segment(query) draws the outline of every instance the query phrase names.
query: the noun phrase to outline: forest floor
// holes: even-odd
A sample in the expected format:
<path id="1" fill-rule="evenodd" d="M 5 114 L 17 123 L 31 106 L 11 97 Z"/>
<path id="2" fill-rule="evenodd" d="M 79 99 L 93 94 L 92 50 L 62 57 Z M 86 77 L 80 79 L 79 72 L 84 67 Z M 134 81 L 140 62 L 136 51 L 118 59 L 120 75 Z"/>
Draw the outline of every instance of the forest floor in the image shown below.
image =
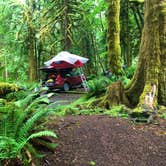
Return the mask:
<path id="1" fill-rule="evenodd" d="M 88 116 L 82 115 L 80 116 L 68 116 L 61 118 L 54 117 L 50 117 L 49 129 L 55 131 L 58 137 L 54 142 L 59 145 L 54 152 L 46 151 L 42 152 L 46 155 L 41 161 L 41 166 L 166 166 L 166 120 L 159 119 L 159 124 L 157 125 L 149 124 L 151 125 L 139 124 L 135 124 L 127 119 L 118 118 L 114 118 L 107 116 L 102 115 L 98 115 Z M 53 100 L 65 100 L 69 103 L 81 96 L 80 94 L 57 94 Z"/>
<path id="2" fill-rule="evenodd" d="M 55 93 L 55 95 L 51 98 L 51 102 L 57 102 L 57 105 L 59 101 L 59 104 L 63 104 L 64 105 L 69 104 L 74 101 L 81 97 L 83 94 L 79 93 L 81 92 L 79 90 L 78 93 L 74 93 L 70 92 L 66 93 L 62 91 L 63 92 Z M 62 103 L 60 102 L 63 101 Z"/>

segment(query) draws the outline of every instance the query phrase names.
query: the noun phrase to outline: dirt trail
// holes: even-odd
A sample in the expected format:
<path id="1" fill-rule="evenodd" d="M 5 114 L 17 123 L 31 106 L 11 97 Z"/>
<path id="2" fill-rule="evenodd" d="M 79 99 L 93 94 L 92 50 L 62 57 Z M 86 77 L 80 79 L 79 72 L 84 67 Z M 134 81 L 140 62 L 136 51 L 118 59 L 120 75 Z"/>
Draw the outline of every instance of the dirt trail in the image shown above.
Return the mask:
<path id="1" fill-rule="evenodd" d="M 55 93 L 55 95 L 51 98 L 51 102 L 57 102 L 57 105 L 64 105 L 69 104 L 81 97 L 83 94 L 80 93 L 76 94 L 78 93 L 67 92 L 69 93 L 62 92 L 58 92 L 60 93 Z"/>
<path id="2" fill-rule="evenodd" d="M 54 130 L 58 134 L 58 138 L 55 142 L 59 144 L 54 153 L 47 152 L 45 157 L 42 159 L 41 164 L 43 166 L 109 166 L 166 166 L 166 124 L 164 120 L 160 120 L 160 125 L 149 125 L 145 126 L 141 125 L 134 125 L 129 121 L 124 119 L 116 118 L 111 118 L 107 116 L 69 116 L 64 118 L 58 119 L 55 118 L 50 124 L 50 129 Z"/>

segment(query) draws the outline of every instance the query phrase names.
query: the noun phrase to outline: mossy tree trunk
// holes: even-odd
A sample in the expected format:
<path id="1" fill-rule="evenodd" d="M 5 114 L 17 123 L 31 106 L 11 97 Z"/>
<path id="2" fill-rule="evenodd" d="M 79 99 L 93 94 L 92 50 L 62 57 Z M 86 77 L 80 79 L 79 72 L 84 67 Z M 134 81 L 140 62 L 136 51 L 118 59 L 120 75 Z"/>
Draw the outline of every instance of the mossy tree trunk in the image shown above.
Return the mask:
<path id="1" fill-rule="evenodd" d="M 160 0 L 159 9 L 160 7 L 159 20 L 159 32 L 160 48 L 161 53 L 160 55 L 160 59 L 161 63 L 160 64 L 159 77 L 158 81 L 159 79 L 159 83 L 158 98 L 159 102 L 161 105 L 165 105 L 166 107 L 166 0 Z"/>
<path id="2" fill-rule="evenodd" d="M 30 0 L 29 2 L 29 6 L 30 10 L 29 8 L 28 19 L 28 28 L 29 44 L 29 80 L 30 82 L 34 82 L 37 78 L 36 60 L 35 53 L 35 31 L 33 23 L 33 14 L 35 6 L 35 2 L 34 0 Z"/>
<path id="3" fill-rule="evenodd" d="M 140 48 L 138 64 L 136 72 L 133 78 L 131 83 L 126 90 L 126 94 L 133 105 L 136 105 L 141 106 L 145 101 L 146 95 L 150 92 L 152 87 L 151 83 L 155 84 L 156 88 L 155 95 L 153 101 L 154 106 L 158 104 L 157 103 L 161 104 L 166 105 L 166 70 L 165 68 L 166 64 L 165 49 L 166 43 L 165 39 L 166 35 L 166 13 L 164 13 L 164 10 L 166 10 L 166 0 L 146 0 L 145 3 L 144 30 L 143 28 L 141 44 Z"/>
<path id="4" fill-rule="evenodd" d="M 70 14 L 71 14 L 70 0 L 65 0 L 61 2 L 64 4 L 62 4 L 64 7 L 64 12 L 62 17 L 62 21 L 61 25 L 62 29 L 62 33 L 64 36 L 62 40 L 62 49 L 68 51 L 69 51 L 72 45 L 72 27 L 71 18 Z"/>
<path id="5" fill-rule="evenodd" d="M 143 29 L 141 43 L 140 47 L 139 56 L 137 68 L 134 76 L 130 84 L 123 91 L 119 90 L 121 94 L 124 93 L 124 97 L 122 98 L 119 97 L 118 100 L 120 99 L 122 101 L 118 101 L 117 104 L 119 103 L 126 104 L 122 99 L 125 97 L 127 97 L 133 107 L 141 108 L 143 105 L 147 105 L 150 109 L 153 108 L 159 104 L 166 106 L 166 0 L 146 0 L 145 3 L 144 27 Z M 105 106 L 106 102 L 108 107 L 112 105 L 112 101 L 116 103 L 113 99 L 110 100 L 109 94 L 114 94 L 115 98 L 117 93 L 111 93 L 114 91 L 112 88 L 108 88 L 105 97 L 98 104 Z M 118 86 L 118 81 L 117 84 Z M 123 88 L 118 88 L 121 89 Z"/>
<path id="6" fill-rule="evenodd" d="M 35 48 L 35 42 L 34 44 L 35 40 L 34 31 L 32 27 L 29 27 L 29 43 L 30 41 L 29 46 L 29 57 L 30 57 L 29 61 L 30 59 L 29 64 L 29 80 L 30 82 L 34 82 L 37 78 L 36 64 L 35 51 L 34 52 Z"/>
<path id="7" fill-rule="evenodd" d="M 129 19 L 129 9 L 130 5 L 129 4 L 129 0 L 125 0 L 121 1 L 122 10 L 121 11 L 121 16 L 120 18 L 122 19 L 121 28 L 122 26 L 121 31 L 121 38 L 122 44 L 121 42 L 122 50 L 122 56 L 123 56 L 125 60 L 125 65 L 126 63 L 127 67 L 130 67 L 132 63 L 132 57 L 130 53 L 130 34 Z"/>
<path id="8" fill-rule="evenodd" d="M 121 55 L 120 38 L 120 24 L 119 20 L 120 10 L 120 0 L 107 0 L 108 4 L 108 29 L 107 36 L 108 50 L 108 54 L 109 62 L 110 72 L 117 75 L 121 75 L 122 73 L 122 60 Z"/>

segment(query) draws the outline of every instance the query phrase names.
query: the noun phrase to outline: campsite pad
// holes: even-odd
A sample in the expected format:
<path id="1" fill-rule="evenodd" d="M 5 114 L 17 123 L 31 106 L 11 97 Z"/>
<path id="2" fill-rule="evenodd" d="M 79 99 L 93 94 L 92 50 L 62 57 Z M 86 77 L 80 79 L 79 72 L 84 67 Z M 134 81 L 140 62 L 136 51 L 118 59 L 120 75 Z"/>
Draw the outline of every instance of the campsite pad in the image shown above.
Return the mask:
<path id="1" fill-rule="evenodd" d="M 77 94 L 75 90 L 75 93 L 72 93 L 72 91 L 67 92 L 63 92 L 55 93 L 56 94 L 52 96 L 50 102 L 55 102 L 55 106 L 60 105 L 66 105 L 71 103 L 79 98 L 84 94 L 80 92 L 84 91 L 83 90 L 81 91 L 77 91 Z"/>
<path id="2" fill-rule="evenodd" d="M 54 130 L 58 134 L 58 138 L 55 142 L 59 144 L 59 145 L 54 152 L 45 152 L 46 156 L 42 159 L 41 164 L 43 166 L 109 166 L 166 166 L 166 125 L 165 120 L 160 120 L 160 125 L 136 125 L 129 121 L 129 120 L 117 118 L 113 118 L 106 116 L 92 115 L 94 116 L 70 116 L 58 119 L 53 116 L 50 122 L 50 129 Z"/>

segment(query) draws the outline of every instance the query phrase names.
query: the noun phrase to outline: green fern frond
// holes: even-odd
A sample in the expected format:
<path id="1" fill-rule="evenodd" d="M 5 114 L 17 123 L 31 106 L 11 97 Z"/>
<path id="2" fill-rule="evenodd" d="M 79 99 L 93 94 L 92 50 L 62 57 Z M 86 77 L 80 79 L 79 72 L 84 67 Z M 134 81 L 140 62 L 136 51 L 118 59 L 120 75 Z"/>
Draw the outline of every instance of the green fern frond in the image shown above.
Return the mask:
<path id="1" fill-rule="evenodd" d="M 0 137 L 0 141 L 1 139 L 0 144 L 0 160 L 11 158 L 16 158 L 16 157 L 18 153 L 18 150 L 17 152 L 16 147 L 18 147 L 18 144 L 15 139 L 9 137 L 1 136 Z"/>
<path id="2" fill-rule="evenodd" d="M 34 139 L 35 138 L 44 136 L 48 136 L 52 137 L 57 138 L 56 134 L 50 131 L 46 130 L 45 131 L 41 131 L 33 134 L 29 136 L 26 140 L 24 139 L 20 142 L 18 148 L 17 146 L 17 151 L 20 151 L 27 143 L 27 141 L 28 143 L 30 139 Z"/>
<path id="3" fill-rule="evenodd" d="M 19 138 L 22 138 L 20 139 L 27 137 L 27 136 L 29 132 L 32 128 L 35 122 L 40 118 L 45 115 L 46 115 L 47 111 L 48 110 L 41 110 L 37 112 L 35 112 L 35 114 L 26 121 L 19 131 Z"/>
<path id="4" fill-rule="evenodd" d="M 35 133 L 28 137 L 27 141 L 29 141 L 31 139 L 39 137 L 46 136 L 57 138 L 57 136 L 54 132 L 46 130 L 44 131 L 42 131 Z"/>
<path id="5" fill-rule="evenodd" d="M 92 96 L 95 95 L 100 94 L 100 93 L 105 91 L 107 86 L 111 83 L 111 80 L 109 78 L 105 77 L 102 77 L 98 79 L 96 78 L 92 80 L 88 81 L 89 88 L 90 92 L 90 96 L 91 94 Z"/>
<path id="6" fill-rule="evenodd" d="M 24 157 L 27 158 L 27 154 L 26 153 L 27 151 L 32 154 L 38 154 L 38 152 L 33 147 L 30 142 L 31 139 L 35 139 L 39 137 L 48 136 L 56 138 L 56 134 L 50 131 L 44 130 L 46 131 L 39 131 L 44 128 L 43 127 L 42 125 L 45 118 L 52 110 L 47 109 L 46 105 L 48 105 L 49 101 L 48 97 L 44 96 L 36 98 L 38 94 L 31 94 L 24 99 L 16 102 L 12 102 L 5 104 L 0 105 L 0 107 L 4 111 L 0 112 L 0 161 L 3 160 L 14 158 L 18 157 L 23 160 L 29 162 L 28 159 L 23 159 Z M 46 146 L 55 147 L 55 145 L 46 141 L 45 144 Z M 37 123 L 37 128 L 35 127 L 36 125 Z"/>
<path id="7" fill-rule="evenodd" d="M 50 150 L 54 150 L 58 145 L 58 144 L 50 142 L 47 140 L 43 139 L 43 137 L 39 137 L 41 138 L 36 138 L 32 141 L 38 144 L 37 145 L 46 147 L 46 148 Z"/>
<path id="8" fill-rule="evenodd" d="M 32 112 L 33 108 L 38 107 L 39 110 L 41 106 L 38 104 L 42 102 L 47 103 L 49 103 L 49 98 L 48 100 L 47 96 L 43 96 L 38 98 L 36 98 L 29 106 L 28 105 L 26 109 L 25 107 L 25 110 L 18 116 L 15 127 L 15 130 L 16 136 L 18 132 L 20 127 L 23 127 L 21 126 L 23 122 L 24 121 L 25 121 L 29 113 Z M 34 96 L 35 95 L 30 95 L 30 97 L 28 97 L 28 100 L 31 100 Z M 24 102 L 27 102 L 27 99 L 25 99 Z"/>

